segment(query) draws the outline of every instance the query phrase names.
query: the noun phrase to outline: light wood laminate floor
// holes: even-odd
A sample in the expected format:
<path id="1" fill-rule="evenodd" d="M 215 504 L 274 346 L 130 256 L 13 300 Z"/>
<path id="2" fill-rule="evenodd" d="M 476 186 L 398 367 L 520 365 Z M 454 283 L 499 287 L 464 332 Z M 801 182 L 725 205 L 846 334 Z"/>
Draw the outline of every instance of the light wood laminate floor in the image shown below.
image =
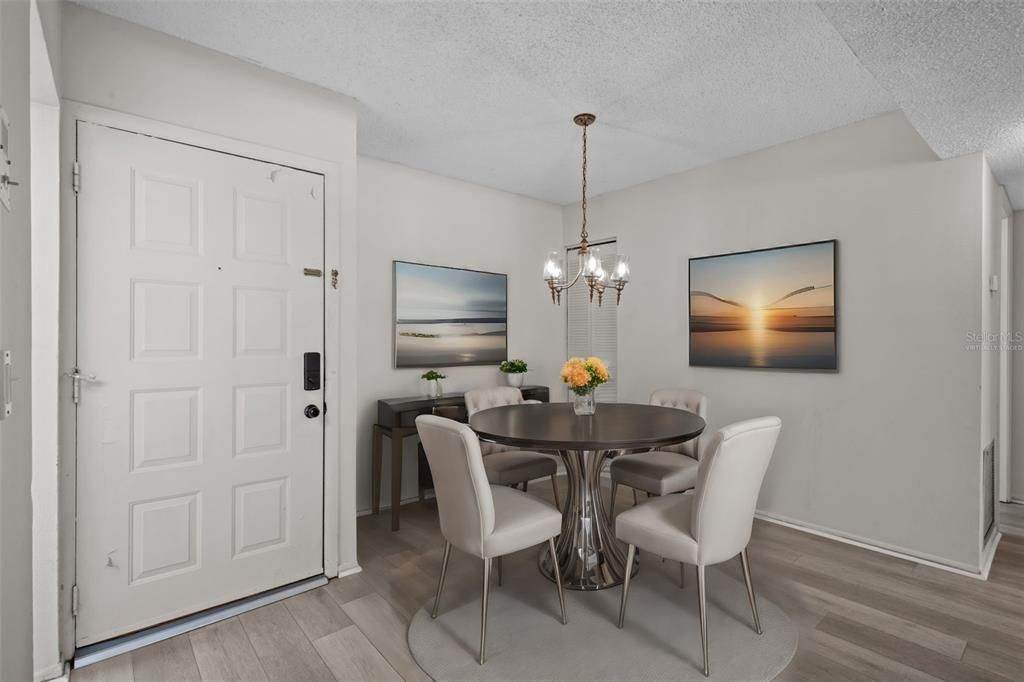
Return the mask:
<path id="1" fill-rule="evenodd" d="M 800 626 L 801 636 L 797 654 L 779 680 L 927 680 L 1000 681 L 1024 679 L 1024 537 L 1004 536 L 987 582 L 948 573 L 758 521 L 749 550 L 756 590 L 780 605 Z M 288 681 L 428 679 L 411 658 L 406 642 L 406 628 L 412 614 L 433 596 L 443 548 L 433 502 L 404 505 L 401 532 L 390 533 L 388 514 L 358 519 L 360 574 L 333 580 L 324 587 L 128 654 L 72 672 L 72 682 L 128 680 L 147 682 L 190 680 Z M 478 580 L 481 562 L 454 552 L 448 581 Z M 536 550 L 528 550 L 505 560 L 535 563 Z M 620 489 L 619 509 L 630 506 L 630 492 Z M 538 482 L 530 491 L 550 498 L 549 489 Z M 727 568 L 739 577 L 738 562 L 730 562 Z"/>

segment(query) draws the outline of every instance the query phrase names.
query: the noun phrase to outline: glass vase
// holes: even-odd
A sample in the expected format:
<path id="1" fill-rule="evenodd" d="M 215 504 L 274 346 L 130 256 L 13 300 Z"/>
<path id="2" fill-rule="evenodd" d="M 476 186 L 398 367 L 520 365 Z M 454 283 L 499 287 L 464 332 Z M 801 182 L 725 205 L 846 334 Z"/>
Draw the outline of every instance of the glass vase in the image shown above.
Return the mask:
<path id="1" fill-rule="evenodd" d="M 594 415 L 596 407 L 596 403 L 593 391 L 589 391 L 581 395 L 573 391 L 573 408 L 576 415 L 583 416 Z"/>

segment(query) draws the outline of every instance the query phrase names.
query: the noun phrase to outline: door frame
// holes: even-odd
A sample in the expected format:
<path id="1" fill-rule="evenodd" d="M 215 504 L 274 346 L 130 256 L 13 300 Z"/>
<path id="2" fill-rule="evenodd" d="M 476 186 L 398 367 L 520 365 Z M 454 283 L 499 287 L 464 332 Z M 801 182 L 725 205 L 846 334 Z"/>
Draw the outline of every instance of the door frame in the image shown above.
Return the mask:
<path id="1" fill-rule="evenodd" d="M 1001 219 L 999 232 L 1000 256 L 997 264 L 999 275 L 999 359 L 999 398 L 997 422 L 998 426 L 996 454 L 997 459 L 996 468 L 995 495 L 997 504 L 996 523 L 998 527 L 998 502 L 1012 502 L 1011 480 L 1013 451 L 1012 434 L 1012 406 L 1013 358 L 1012 347 L 1020 343 L 1014 333 L 1012 314 L 1014 279 L 1012 213 Z"/>
<path id="2" fill-rule="evenodd" d="M 59 369 L 63 374 L 76 364 L 77 352 L 77 210 L 71 168 L 77 157 L 77 131 L 79 122 L 96 124 L 210 150 L 319 174 L 324 178 L 324 399 L 327 406 L 324 417 L 323 476 L 323 574 L 328 578 L 338 576 L 342 553 L 340 544 L 342 499 L 341 490 L 341 452 L 343 416 L 340 382 L 341 366 L 346 360 L 342 355 L 340 288 L 332 287 L 330 272 L 341 269 L 342 228 L 340 203 L 341 173 L 337 163 L 65 99 L 61 108 L 60 253 Z M 77 472 L 76 411 L 71 398 L 71 382 L 61 378 L 58 392 L 58 451 L 60 478 L 58 501 L 60 599 L 58 621 L 60 651 L 64 660 L 72 659 L 75 649 L 75 619 L 72 613 L 72 587 L 76 581 L 76 550 Z M 83 191 L 94 181 L 83 168 Z"/>

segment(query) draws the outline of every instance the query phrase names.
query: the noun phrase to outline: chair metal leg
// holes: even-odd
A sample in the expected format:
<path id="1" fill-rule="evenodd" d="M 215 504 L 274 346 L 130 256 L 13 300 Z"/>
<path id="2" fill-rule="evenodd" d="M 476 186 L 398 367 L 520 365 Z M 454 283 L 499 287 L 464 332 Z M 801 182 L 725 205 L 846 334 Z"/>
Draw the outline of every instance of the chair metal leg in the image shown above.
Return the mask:
<path id="1" fill-rule="evenodd" d="M 524 493 L 527 492 L 528 484 L 527 480 L 522 483 L 522 489 Z"/>
<path id="2" fill-rule="evenodd" d="M 697 566 L 700 627 L 704 666 L 703 672 L 706 677 L 710 675 L 709 667 L 708 644 L 707 619 L 706 597 L 705 568 L 702 564 Z"/>
<path id="3" fill-rule="evenodd" d="M 551 482 L 554 500 L 556 508 L 560 511 L 562 509 L 559 497 L 559 493 L 555 474 L 551 474 Z"/>
<path id="4" fill-rule="evenodd" d="M 683 589 L 685 588 L 685 578 L 686 564 L 680 561 L 680 588 Z"/>
<path id="5" fill-rule="evenodd" d="M 490 576 L 492 564 L 492 559 L 484 559 L 482 588 L 481 611 L 481 618 L 480 641 L 479 656 L 478 660 L 480 665 L 484 664 L 486 660 L 486 638 L 487 616 L 489 589 Z"/>
<path id="6" fill-rule="evenodd" d="M 755 594 L 752 583 L 748 556 L 745 548 L 740 554 L 741 563 L 749 601 L 751 606 L 755 629 L 758 635 L 763 634 L 759 619 Z"/>
<path id="7" fill-rule="evenodd" d="M 625 576 L 620 606 L 620 610 L 618 622 L 618 626 L 621 630 L 624 626 L 624 619 L 626 606 L 631 579 L 632 571 L 636 550 L 635 545 L 631 544 L 628 547 L 627 558 L 625 566 Z"/>
<path id="8" fill-rule="evenodd" d="M 563 625 L 567 624 L 567 619 L 563 584 L 561 579 L 560 570 L 558 563 L 555 542 L 553 537 L 548 540 L 551 559 L 553 567 L 560 605 L 562 622 Z"/>
<path id="9" fill-rule="evenodd" d="M 439 607 L 439 601 L 443 588 L 446 576 L 447 569 L 452 547 L 451 543 L 446 541 L 443 557 L 441 570 L 437 588 L 435 595 L 435 599 L 431 615 L 432 620 L 437 618 Z"/>
<path id="10" fill-rule="evenodd" d="M 618 485 L 616 481 L 612 480 L 611 485 L 610 497 L 609 512 L 610 517 L 614 517 L 615 513 L 615 509 L 617 489 Z"/>
<path id="11" fill-rule="evenodd" d="M 637 506 L 639 502 L 638 503 L 638 498 L 637 491 L 634 487 L 634 489 L 632 489 L 633 500 L 634 506 Z"/>
<path id="12" fill-rule="evenodd" d="M 497 582 L 498 586 L 501 587 L 503 583 L 503 565 L 502 558 L 502 556 L 495 557 L 495 566 L 496 570 Z"/>

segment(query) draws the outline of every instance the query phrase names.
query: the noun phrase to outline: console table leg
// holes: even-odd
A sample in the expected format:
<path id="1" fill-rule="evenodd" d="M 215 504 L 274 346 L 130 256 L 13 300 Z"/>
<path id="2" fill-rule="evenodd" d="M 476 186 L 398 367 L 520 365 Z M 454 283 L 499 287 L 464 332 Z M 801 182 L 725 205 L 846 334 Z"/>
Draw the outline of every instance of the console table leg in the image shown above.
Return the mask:
<path id="1" fill-rule="evenodd" d="M 372 447 L 371 501 L 373 514 L 376 515 L 380 513 L 380 504 L 382 480 L 382 466 L 383 430 L 377 423 L 373 425 Z"/>
<path id="2" fill-rule="evenodd" d="M 391 496 L 391 531 L 398 531 L 400 527 L 400 511 L 402 480 L 403 446 L 405 430 L 394 427 L 392 432 Z"/>

